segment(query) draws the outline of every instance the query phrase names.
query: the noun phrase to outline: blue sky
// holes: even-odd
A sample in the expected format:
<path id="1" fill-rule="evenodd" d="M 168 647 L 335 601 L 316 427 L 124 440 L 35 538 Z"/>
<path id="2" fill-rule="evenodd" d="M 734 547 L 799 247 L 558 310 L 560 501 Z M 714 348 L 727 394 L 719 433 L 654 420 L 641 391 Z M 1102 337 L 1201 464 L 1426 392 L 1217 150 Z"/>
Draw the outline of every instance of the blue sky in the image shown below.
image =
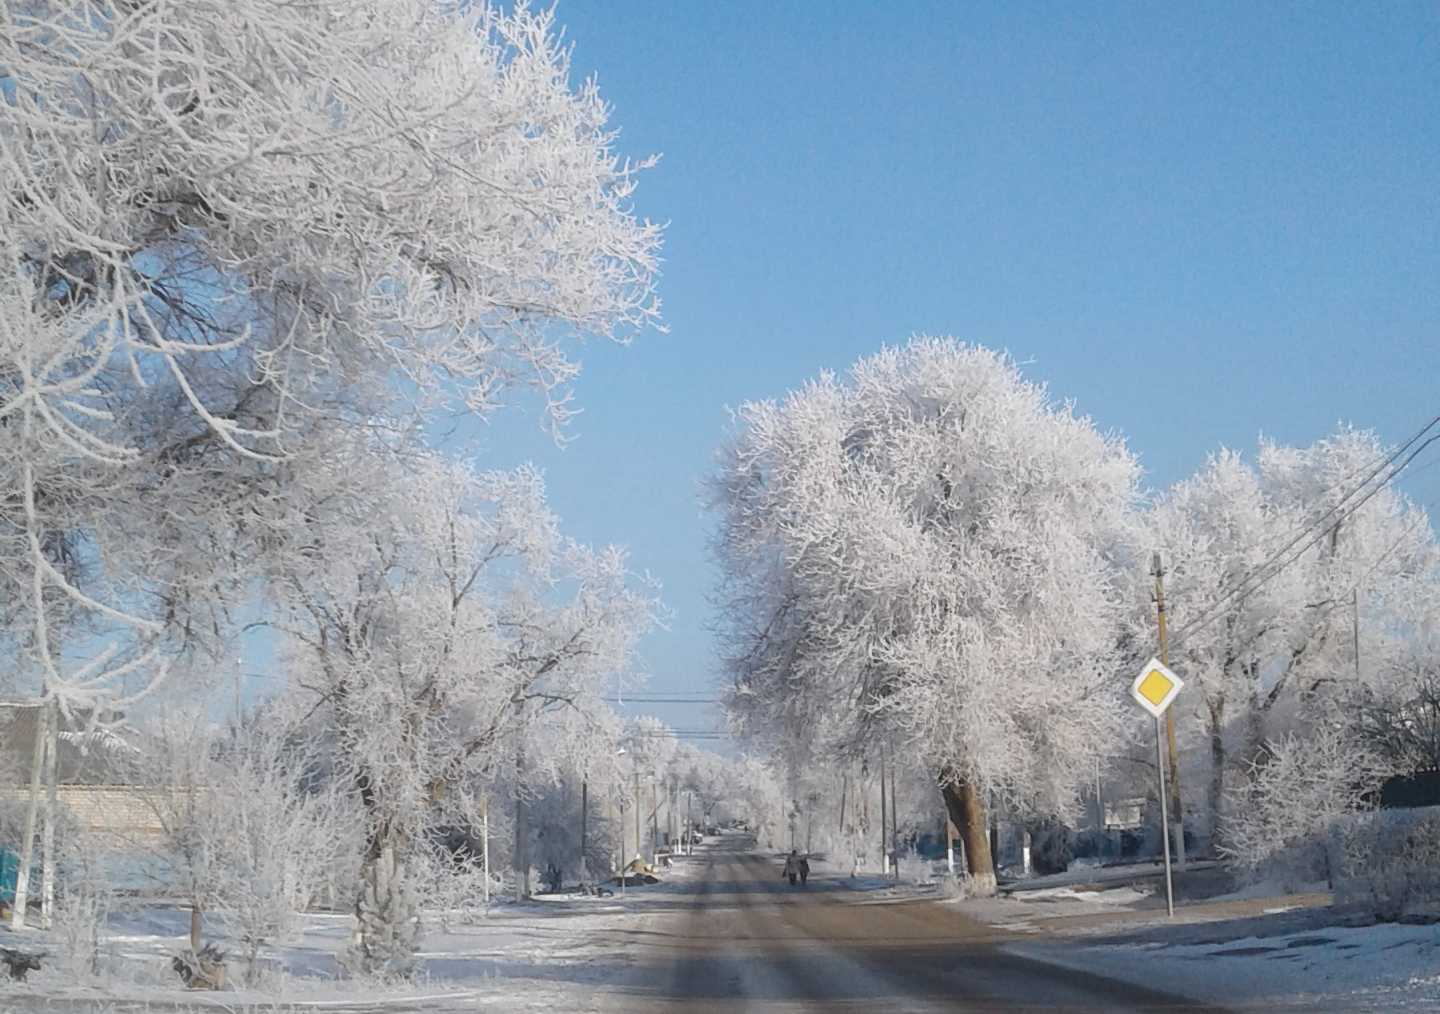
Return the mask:
<path id="1" fill-rule="evenodd" d="M 511 410 L 486 428 L 480 460 L 492 466 L 535 460 L 546 469 L 553 503 L 573 536 L 629 545 L 635 564 L 662 579 L 674 621 L 643 645 L 652 691 L 704 691 L 714 677 L 706 598 L 711 579 L 697 489 L 726 425 L 725 406 L 780 394 L 807 378 L 918 333 L 946 334 L 1005 349 L 1105 428 L 1124 433 L 1157 487 L 1187 475 L 1218 445 L 1253 448 L 1258 435 L 1309 443 L 1344 419 L 1400 442 L 1440 408 L 1440 9 L 1436 4 L 1056 4 L 680 3 L 562 0 L 557 13 L 575 47 L 576 74 L 597 73 L 627 155 L 664 154 L 636 195 L 640 213 L 669 223 L 662 290 L 669 335 L 645 334 L 630 348 L 586 347 L 573 445 L 558 452 L 539 431 L 534 411 Z M 1403 484 L 1421 502 L 1440 498 L 1440 467 Z M 687 728 L 714 721 L 699 708 L 646 708 Z"/>

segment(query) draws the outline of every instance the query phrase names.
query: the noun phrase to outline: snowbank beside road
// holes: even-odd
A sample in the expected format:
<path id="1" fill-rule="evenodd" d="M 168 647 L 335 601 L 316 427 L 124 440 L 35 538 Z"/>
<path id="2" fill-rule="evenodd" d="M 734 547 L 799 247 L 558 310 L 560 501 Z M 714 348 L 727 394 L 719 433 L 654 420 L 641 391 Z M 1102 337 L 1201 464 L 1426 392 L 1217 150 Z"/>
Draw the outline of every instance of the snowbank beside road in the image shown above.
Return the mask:
<path id="1" fill-rule="evenodd" d="M 1329 893 L 1285 894 L 1256 887 L 1177 907 L 1175 919 L 1166 917 L 1160 885 L 1133 882 L 1111 886 L 1057 885 L 1012 893 L 1009 897 L 967 900 L 957 903 L 969 915 L 1025 938 L 1002 944 L 1006 952 L 1207 1002 L 1294 1010 L 1348 1012 L 1440 1009 L 1440 927 L 1366 923 L 1360 915 L 1333 908 Z"/>
<path id="2" fill-rule="evenodd" d="M 1440 975 L 1435 974 L 1440 952 L 1440 935 L 1434 926 L 1390 925 L 1359 927 L 1326 927 L 1275 936 L 1246 936 L 1228 940 L 1186 943 L 1184 930 L 1196 927 L 1175 927 L 1175 942 L 1159 940 L 1119 944 L 1096 943 L 1077 947 L 1075 941 L 1030 940 L 1004 945 L 1008 952 L 1205 1001 L 1226 1004 L 1245 1003 L 1313 1011 L 1357 1012 L 1437 1009 L 1440 1004 Z"/>
<path id="3" fill-rule="evenodd" d="M 488 916 L 472 924 L 453 923 L 447 932 L 435 913 L 429 913 L 418 957 L 420 972 L 415 982 L 389 985 L 341 978 L 337 956 L 353 930 L 353 916 L 309 914 L 295 940 L 262 949 L 260 981 L 254 986 L 205 995 L 185 991 L 169 964 L 170 957 L 188 946 L 188 913 L 174 908 L 148 908 L 113 918 L 105 946 L 103 978 L 74 973 L 54 959 L 22 985 L 6 982 L 0 989 L 0 1005 L 7 1013 L 52 1010 L 107 1011 L 152 1006 L 157 1010 L 251 1009 L 273 1011 L 422 1006 L 427 1010 L 490 1008 L 516 1012 L 588 1009 L 586 998 L 625 972 L 627 934 L 645 930 L 649 917 L 636 890 L 626 904 L 607 898 L 603 902 L 496 904 Z M 235 952 L 230 953 L 229 975 L 237 984 L 245 968 Z M 53 943 L 28 934 L 25 943 L 58 952 Z M 0 943 L 15 946 L 18 938 L 0 933 Z"/>

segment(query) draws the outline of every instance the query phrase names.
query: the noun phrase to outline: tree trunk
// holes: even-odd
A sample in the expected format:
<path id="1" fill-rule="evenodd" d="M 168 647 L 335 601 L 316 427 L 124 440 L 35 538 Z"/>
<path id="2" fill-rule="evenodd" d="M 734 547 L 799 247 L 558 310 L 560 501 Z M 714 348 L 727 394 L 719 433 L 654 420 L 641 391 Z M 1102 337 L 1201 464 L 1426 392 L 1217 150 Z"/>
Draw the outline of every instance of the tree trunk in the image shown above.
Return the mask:
<path id="1" fill-rule="evenodd" d="M 190 945 L 192 954 L 198 955 L 202 947 L 202 911 L 198 902 L 192 902 L 190 914 Z"/>
<path id="2" fill-rule="evenodd" d="M 958 831 L 962 842 L 966 866 L 971 879 L 971 891 L 981 895 L 994 895 L 996 888 L 996 879 L 988 833 L 985 809 L 978 788 L 971 782 L 961 778 L 951 771 L 941 776 L 942 793 L 951 820 Z"/>
<path id="3" fill-rule="evenodd" d="M 379 855 L 362 865 L 361 890 L 356 903 L 356 930 L 350 946 L 341 956 L 341 963 L 353 973 L 408 976 L 414 971 L 414 955 L 418 946 L 421 926 L 419 903 L 393 842 L 382 842 Z"/>

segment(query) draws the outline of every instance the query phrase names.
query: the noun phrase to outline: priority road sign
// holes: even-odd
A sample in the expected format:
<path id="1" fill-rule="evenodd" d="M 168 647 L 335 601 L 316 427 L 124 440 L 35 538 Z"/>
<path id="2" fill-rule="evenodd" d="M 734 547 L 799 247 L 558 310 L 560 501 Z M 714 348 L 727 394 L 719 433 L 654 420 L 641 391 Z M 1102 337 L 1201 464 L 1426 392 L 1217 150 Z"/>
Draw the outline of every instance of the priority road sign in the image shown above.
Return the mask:
<path id="1" fill-rule="evenodd" d="M 1158 719 L 1163 715 L 1183 687 L 1183 681 L 1156 658 L 1152 658 L 1143 668 L 1132 684 L 1131 693 L 1135 700 L 1153 716 Z"/>

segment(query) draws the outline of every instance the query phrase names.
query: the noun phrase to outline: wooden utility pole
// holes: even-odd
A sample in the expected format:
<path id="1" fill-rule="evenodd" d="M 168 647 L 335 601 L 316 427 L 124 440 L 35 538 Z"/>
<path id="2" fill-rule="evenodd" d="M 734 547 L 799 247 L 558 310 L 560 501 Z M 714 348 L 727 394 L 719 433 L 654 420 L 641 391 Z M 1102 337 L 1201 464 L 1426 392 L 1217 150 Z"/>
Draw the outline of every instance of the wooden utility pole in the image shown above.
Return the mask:
<path id="1" fill-rule="evenodd" d="M 626 868 L 627 862 L 624 858 L 626 830 L 625 809 L 623 798 L 623 782 L 617 785 L 617 804 L 619 816 L 618 871 L 622 899 L 625 895 L 626 889 Z"/>
<path id="2" fill-rule="evenodd" d="M 1359 620 L 1358 611 L 1358 584 L 1352 591 L 1352 640 L 1354 659 L 1354 670 L 1358 686 L 1361 676 Z"/>
<path id="3" fill-rule="evenodd" d="M 1164 721 L 1169 763 L 1168 778 L 1169 812 L 1177 866 L 1181 869 L 1185 869 L 1184 825 L 1180 791 L 1178 750 L 1175 729 L 1173 708 L 1166 709 Z M 1163 665 L 1169 667 L 1166 605 L 1164 595 L 1164 571 L 1160 553 L 1155 551 L 1152 558 L 1157 613 L 1160 660 Z"/>
<path id="4" fill-rule="evenodd" d="M 886 760 L 883 742 L 880 749 L 880 800 L 881 806 L 880 833 L 882 849 L 882 874 L 889 874 L 889 855 L 887 847 L 888 827 L 887 818 L 886 775 Z"/>
<path id="5" fill-rule="evenodd" d="M 891 762 L 890 767 L 890 799 L 891 819 L 890 842 L 891 853 L 897 860 L 893 866 L 895 875 L 898 879 L 898 795 L 896 789 L 895 765 Z"/>
<path id="6" fill-rule="evenodd" d="M 583 881 L 588 881 L 587 845 L 588 821 L 588 778 L 582 778 L 581 824 L 580 831 L 580 875 Z"/>

